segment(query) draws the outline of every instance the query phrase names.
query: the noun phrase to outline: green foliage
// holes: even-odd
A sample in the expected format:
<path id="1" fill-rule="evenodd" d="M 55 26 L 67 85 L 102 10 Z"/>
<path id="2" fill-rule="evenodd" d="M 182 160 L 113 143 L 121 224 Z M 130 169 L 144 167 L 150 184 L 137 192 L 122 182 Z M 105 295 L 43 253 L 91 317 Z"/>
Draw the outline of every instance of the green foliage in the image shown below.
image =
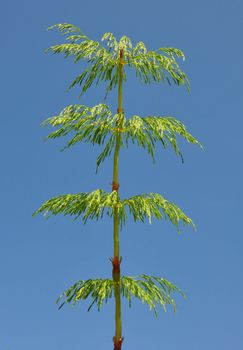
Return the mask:
<path id="1" fill-rule="evenodd" d="M 113 119 L 112 114 L 108 106 L 104 104 L 99 104 L 93 107 L 89 107 L 84 105 L 70 105 L 63 109 L 59 115 L 46 119 L 42 124 L 43 126 L 50 125 L 54 127 L 59 127 L 59 129 L 53 132 L 46 137 L 49 138 L 56 138 L 61 136 L 65 136 L 71 132 L 75 132 L 75 135 L 68 143 L 64 148 L 64 149 L 69 147 L 81 141 L 90 142 L 93 144 L 103 144 L 106 137 L 110 130 L 113 123 Z"/>
<path id="2" fill-rule="evenodd" d="M 113 294 L 114 284 L 113 280 L 109 279 L 96 279 L 94 280 L 90 279 L 85 281 L 81 280 L 76 283 L 72 286 L 65 292 L 58 297 L 57 302 L 58 304 L 65 296 L 65 301 L 59 306 L 59 310 L 65 303 L 71 303 L 76 304 L 76 302 L 81 300 L 85 300 L 90 296 L 93 300 L 88 309 L 88 312 L 95 303 L 96 303 L 99 311 L 100 310 L 105 300 L 107 302 L 108 298 L 111 298 Z"/>
<path id="3" fill-rule="evenodd" d="M 109 82 L 106 89 L 106 94 L 117 86 L 119 77 L 117 68 L 120 63 L 120 58 L 119 53 L 122 49 L 122 64 L 127 65 L 131 68 L 135 69 L 136 75 L 144 84 L 149 84 L 153 81 L 157 82 L 164 81 L 178 85 L 185 85 L 189 89 L 189 82 L 184 72 L 182 72 L 175 58 L 180 58 L 185 59 L 184 53 L 180 50 L 175 48 L 160 48 L 154 51 L 148 51 L 144 43 L 140 41 L 134 47 L 131 41 L 127 36 L 122 36 L 118 42 L 113 33 L 106 33 L 102 36 L 101 41 L 107 41 L 107 47 L 102 46 L 98 41 L 92 40 L 82 33 L 79 28 L 67 23 L 57 24 L 48 29 L 57 28 L 66 38 L 67 43 L 52 46 L 46 51 L 51 51 L 55 54 L 59 53 L 63 53 L 65 58 L 70 56 L 74 56 L 74 62 L 81 60 L 87 60 L 91 65 L 87 68 L 77 77 L 71 83 L 70 88 L 76 85 L 81 85 L 81 96 L 96 80 L 96 85 L 101 81 Z M 126 82 L 126 74 L 124 70 L 123 78 Z"/>
<path id="4" fill-rule="evenodd" d="M 80 60 L 87 60 L 91 65 L 86 69 L 79 76 L 74 79 L 69 88 L 71 88 L 77 84 L 82 86 L 81 95 L 92 85 L 95 80 L 96 80 L 97 85 L 100 80 L 109 81 L 107 88 L 107 93 L 117 85 L 118 81 L 118 75 L 115 69 L 114 59 L 109 51 L 102 46 L 99 42 L 90 39 L 80 31 L 80 29 L 70 24 L 65 23 L 63 24 L 57 24 L 48 28 L 51 29 L 56 28 L 65 36 L 68 43 L 52 46 L 46 51 L 51 51 L 55 54 L 59 53 L 63 53 L 65 58 L 70 56 L 74 56 L 74 62 L 78 62 Z"/>
<path id="5" fill-rule="evenodd" d="M 155 193 L 151 193 L 147 194 L 143 194 L 131 197 L 130 199 L 125 199 L 121 202 L 123 207 L 128 206 L 129 210 L 133 217 L 135 222 L 139 220 L 143 222 L 147 217 L 150 223 L 152 218 L 159 219 L 168 219 L 171 223 L 175 225 L 179 232 L 179 222 L 182 221 L 186 225 L 191 225 L 195 227 L 192 220 L 184 214 L 180 208 L 173 203 L 168 201 L 159 194 Z"/>
<path id="6" fill-rule="evenodd" d="M 185 125 L 176 119 L 169 116 L 165 117 L 155 116 L 149 116 L 141 118 L 141 117 L 136 115 L 127 120 L 125 127 L 124 136 L 127 146 L 129 141 L 136 142 L 138 146 L 145 148 L 154 160 L 155 146 L 156 142 L 160 142 L 165 149 L 169 145 L 171 145 L 177 155 L 179 155 L 183 161 L 183 157 L 178 145 L 177 136 L 178 135 L 184 138 L 187 142 L 199 145 L 201 148 L 202 146 L 186 129 Z"/>
<path id="7" fill-rule="evenodd" d="M 82 219 L 85 223 L 89 219 L 98 219 L 102 218 L 105 210 L 108 215 L 112 217 L 112 210 L 114 206 L 118 204 L 118 195 L 116 191 L 111 192 L 113 193 L 108 193 L 102 190 L 96 190 L 90 193 L 87 192 L 83 193 L 62 195 L 52 198 L 43 204 L 33 215 L 37 215 L 39 213 L 44 212 L 44 216 L 48 215 L 49 218 L 52 215 L 56 215 L 60 213 L 67 215 L 75 216 L 75 219 L 82 215 Z"/>
<path id="8" fill-rule="evenodd" d="M 155 276 L 149 276 L 142 274 L 137 277 L 133 277 L 123 276 L 120 283 L 121 287 L 121 293 L 129 302 L 129 306 L 131 306 L 131 297 L 133 296 L 139 299 L 144 303 L 147 303 L 150 309 L 154 311 L 157 316 L 156 305 L 159 304 L 163 307 L 164 311 L 166 311 L 166 305 L 172 305 L 176 312 L 176 306 L 171 294 L 175 292 L 179 292 L 185 299 L 185 296 L 180 289 L 167 280 L 163 278 L 153 277 Z"/>
<path id="9" fill-rule="evenodd" d="M 123 114 L 116 114 L 113 116 L 111 111 L 107 105 L 103 104 L 99 104 L 93 107 L 88 107 L 84 105 L 71 105 L 63 109 L 59 115 L 49 118 L 43 122 L 43 125 L 50 125 L 59 128 L 47 136 L 48 140 L 72 134 L 71 138 L 63 149 L 69 148 L 77 143 L 82 141 L 94 144 L 102 145 L 107 141 L 104 149 L 97 159 L 97 169 L 106 157 L 110 156 L 115 144 L 115 137 L 118 132 L 121 132 L 121 146 L 128 146 L 129 142 L 135 143 L 139 146 L 145 148 L 154 160 L 155 148 L 156 143 L 159 142 L 165 149 L 170 144 L 177 155 L 183 159 L 182 154 L 179 148 L 177 138 L 178 134 L 190 143 L 201 145 L 186 129 L 185 125 L 176 119 L 169 116 L 166 117 L 154 116 L 141 117 L 136 115 L 127 120 Z M 117 126 L 119 122 L 120 127 Z"/>
<path id="10" fill-rule="evenodd" d="M 119 229 L 125 224 L 129 214 L 135 222 L 148 220 L 150 224 L 153 219 L 164 219 L 168 220 L 179 229 L 179 223 L 194 226 L 193 222 L 178 206 L 156 193 L 141 194 L 129 198 L 121 199 L 118 193 L 119 182 L 118 173 L 118 164 L 120 147 L 127 147 L 132 142 L 145 149 L 154 161 L 156 144 L 160 143 L 164 149 L 170 147 L 183 159 L 177 137 L 180 136 L 190 143 L 202 146 L 186 129 L 185 125 L 171 116 L 150 116 L 142 117 L 134 115 L 127 119 L 123 113 L 113 114 L 106 104 L 101 103 L 92 107 L 82 105 L 70 105 L 63 109 L 60 114 L 46 119 L 42 124 L 57 128 L 48 135 L 46 139 L 55 139 L 63 136 L 69 138 L 62 150 L 69 148 L 79 142 L 87 142 L 104 147 L 96 162 L 97 168 L 114 150 L 113 178 L 113 191 L 108 193 L 100 189 L 94 191 L 75 194 L 65 194 L 54 197 L 42 204 L 40 208 L 35 211 L 34 216 L 40 213 L 47 217 L 58 214 L 69 215 L 76 219 L 81 218 L 85 224 L 90 219 L 100 220 L 105 214 L 114 219 L 114 256 L 111 260 L 113 267 L 113 279 L 91 279 L 79 281 L 73 285 L 58 298 L 57 302 L 60 309 L 65 303 L 74 304 L 82 300 L 91 299 L 88 312 L 95 303 L 99 311 L 107 300 L 114 297 L 116 306 L 114 347 L 117 341 L 121 347 L 122 341 L 121 320 L 120 313 L 121 309 L 120 296 L 127 298 L 130 307 L 133 296 L 148 305 L 157 315 L 157 306 L 161 305 L 166 312 L 166 305 L 172 305 L 176 312 L 176 306 L 171 294 L 177 292 L 185 297 L 181 290 L 166 279 L 153 276 L 141 275 L 133 277 L 120 275 Z M 72 55 L 74 62 L 85 61 L 89 64 L 72 82 L 69 88 L 79 85 L 81 89 L 81 95 L 94 83 L 107 82 L 106 95 L 119 84 L 118 91 L 118 111 L 122 111 L 122 84 L 126 79 L 126 67 L 134 69 L 137 77 L 145 84 L 162 81 L 179 85 L 185 85 L 189 90 L 189 83 L 185 73 L 181 70 L 177 62 L 178 58 L 185 59 L 184 53 L 180 50 L 175 48 L 160 48 L 154 51 L 148 51 L 144 43 L 140 41 L 134 46 L 129 37 L 123 35 L 118 41 L 112 33 L 105 33 L 100 40 L 106 43 L 106 47 L 97 41 L 91 39 L 82 33 L 79 28 L 67 23 L 53 25 L 50 29 L 57 28 L 65 38 L 66 42 L 51 47 L 46 51 L 51 51 L 55 54 L 62 53 L 66 59 Z"/>
<path id="11" fill-rule="evenodd" d="M 83 280 L 79 281 L 72 286 L 57 299 L 57 303 L 63 300 L 59 307 L 60 308 L 66 303 L 76 304 L 79 300 L 86 300 L 89 296 L 92 300 L 88 310 L 89 311 L 95 303 L 96 304 L 99 312 L 104 303 L 114 295 L 115 286 L 120 286 L 121 295 L 127 299 L 130 307 L 132 297 L 139 299 L 142 303 L 146 303 L 149 307 L 157 316 L 156 306 L 161 305 L 166 312 L 166 305 L 172 305 L 176 312 L 176 306 L 171 294 L 178 291 L 184 298 L 185 296 L 180 289 L 165 279 L 152 276 L 148 276 L 143 274 L 135 277 L 122 276 L 119 282 L 115 282 L 111 279 L 89 279 L 85 281 Z"/>
<path id="12" fill-rule="evenodd" d="M 152 219 L 167 219 L 179 229 L 179 222 L 181 221 L 186 225 L 191 225 L 194 227 L 192 220 L 183 213 L 182 210 L 173 203 L 165 199 L 159 194 L 153 193 L 138 195 L 127 199 L 121 200 L 116 190 L 109 193 L 99 189 L 89 193 L 70 194 L 57 196 L 45 202 L 33 215 L 37 215 L 39 213 L 44 213 L 44 216 L 50 217 L 52 215 L 61 214 L 75 216 L 76 220 L 80 215 L 85 223 L 89 219 L 101 219 L 105 213 L 111 218 L 114 214 L 114 210 L 118 214 L 121 227 L 126 222 L 127 216 L 127 209 L 133 217 L 134 221 L 144 221 L 147 217 L 150 223 Z"/>
<path id="13" fill-rule="evenodd" d="M 97 168 L 106 157 L 110 155 L 115 143 L 115 135 L 111 133 L 118 118 L 118 115 L 112 116 L 112 113 L 107 105 L 103 104 L 99 104 L 93 107 L 88 107 L 84 105 L 71 105 L 63 109 L 59 115 L 49 118 L 42 123 L 43 126 L 50 125 L 53 127 L 58 127 L 58 129 L 47 136 L 47 139 L 53 139 L 73 133 L 74 135 L 62 150 L 70 147 L 81 141 L 88 142 L 93 144 L 103 145 L 108 135 L 109 139 L 104 149 L 97 159 Z"/>

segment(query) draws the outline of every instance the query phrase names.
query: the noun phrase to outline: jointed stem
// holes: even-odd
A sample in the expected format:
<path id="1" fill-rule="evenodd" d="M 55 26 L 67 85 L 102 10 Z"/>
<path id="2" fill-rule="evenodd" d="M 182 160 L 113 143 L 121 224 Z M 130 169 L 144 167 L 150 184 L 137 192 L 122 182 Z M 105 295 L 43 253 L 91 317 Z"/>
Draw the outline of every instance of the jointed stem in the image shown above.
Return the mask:
<path id="1" fill-rule="evenodd" d="M 123 338 L 122 335 L 121 309 L 121 298 L 119 280 L 120 282 L 120 264 L 119 239 L 119 219 L 118 215 L 117 208 L 114 208 L 114 255 L 112 260 L 113 270 L 112 274 L 113 276 L 113 280 L 115 284 L 115 335 L 113 339 L 114 343 L 114 350 L 120 350 L 121 348 Z M 116 138 L 116 142 L 114 155 L 113 176 L 112 190 L 116 190 L 118 192 L 119 185 L 118 176 L 118 166 L 120 145 L 121 139 L 121 135 L 119 131 L 117 131 Z M 123 51 L 124 50 L 120 49 L 120 61 L 118 67 L 119 78 L 118 89 L 118 113 L 120 117 L 117 126 L 118 130 L 123 118 L 122 111 L 122 90 L 123 68 L 123 63 L 122 61 Z"/>

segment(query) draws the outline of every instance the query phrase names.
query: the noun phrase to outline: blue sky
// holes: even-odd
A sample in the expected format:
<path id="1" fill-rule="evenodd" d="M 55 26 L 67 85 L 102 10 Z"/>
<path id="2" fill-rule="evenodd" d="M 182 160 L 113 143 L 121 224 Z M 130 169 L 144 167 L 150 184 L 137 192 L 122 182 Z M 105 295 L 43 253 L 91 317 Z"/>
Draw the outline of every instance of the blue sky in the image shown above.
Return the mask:
<path id="1" fill-rule="evenodd" d="M 109 219 L 84 225 L 67 217 L 56 217 L 46 221 L 40 216 L 34 219 L 30 215 L 44 201 L 58 194 L 90 191 L 99 188 L 110 191 L 112 172 L 111 158 L 104 164 L 99 173 L 95 175 L 95 160 L 99 150 L 87 144 L 81 144 L 66 152 L 59 152 L 64 141 L 42 142 L 48 130 L 40 127 L 41 121 L 57 113 L 68 104 L 83 103 L 91 106 L 103 101 L 104 85 L 92 88 L 78 101 L 79 88 L 66 93 L 67 85 L 82 69 L 83 65 L 44 52 L 45 48 L 60 41 L 59 34 L 45 29 L 52 24 L 67 22 L 78 26 L 89 37 L 99 41 L 104 32 L 113 32 L 117 37 L 128 35 L 134 43 L 142 40 L 150 50 L 165 46 L 178 47 L 185 52 L 187 59 L 180 65 L 191 81 L 191 93 L 184 88 L 162 84 L 142 85 L 128 71 L 128 80 L 124 87 L 124 107 L 126 115 L 172 115 L 185 123 L 190 131 L 204 144 L 205 151 L 181 141 L 185 164 L 169 150 L 157 149 L 155 166 L 144 151 L 133 146 L 122 151 L 120 161 L 120 194 L 126 196 L 149 192 L 158 192 L 179 205 L 197 224 L 197 232 L 184 228 L 179 236 L 172 224 L 161 222 L 134 224 L 131 219 L 121 233 L 122 272 L 127 275 L 152 274 L 165 277 L 181 287 L 187 296 L 187 301 L 176 295 L 177 313 L 168 308 L 167 313 L 159 312 L 158 319 L 143 305 L 135 300 L 130 310 L 123 302 L 123 317 L 124 349 L 145 349 L 149 348 L 191 350 L 240 349 L 243 345 L 242 325 L 243 321 L 242 236 L 242 155 L 242 86 L 243 70 L 241 62 L 243 51 L 242 38 L 243 6 L 241 1 L 191 1 L 107 1 L 23 1 L 4 1 L 1 7 L 1 98 L 1 160 L 0 281 L 0 350 L 21 350 L 112 349 L 114 306 L 111 300 L 99 314 L 95 309 L 87 314 L 88 303 L 79 304 L 74 308 L 67 306 L 58 312 L 55 302 L 57 296 L 74 282 L 80 279 L 111 276 L 111 265 L 108 259 L 112 254 L 112 224 Z M 117 107 L 116 91 L 106 99 L 114 112 Z"/>

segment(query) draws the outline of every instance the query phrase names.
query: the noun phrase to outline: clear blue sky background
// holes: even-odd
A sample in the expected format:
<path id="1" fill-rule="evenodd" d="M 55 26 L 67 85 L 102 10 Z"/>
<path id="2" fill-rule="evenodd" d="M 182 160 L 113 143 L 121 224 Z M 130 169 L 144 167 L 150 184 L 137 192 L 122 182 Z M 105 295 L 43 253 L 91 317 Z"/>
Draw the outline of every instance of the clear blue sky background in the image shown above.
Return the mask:
<path id="1" fill-rule="evenodd" d="M 41 216 L 34 219 L 30 215 L 45 200 L 61 193 L 74 193 L 102 188 L 109 191 L 111 183 L 112 163 L 110 158 L 95 176 L 95 160 L 99 150 L 87 144 L 79 144 L 71 150 L 61 153 L 62 141 L 42 142 L 48 130 L 39 127 L 42 120 L 57 113 L 68 104 L 79 103 L 93 105 L 103 101 L 104 85 L 90 89 L 80 102 L 77 98 L 80 92 L 77 88 L 66 94 L 67 85 L 82 69 L 82 64 L 74 64 L 62 57 L 44 54 L 45 48 L 62 40 L 57 32 L 47 32 L 45 28 L 56 23 L 69 22 L 77 26 L 91 38 L 100 39 L 104 32 L 112 32 L 117 36 L 128 35 L 134 43 L 142 39 L 150 50 L 165 46 L 179 47 L 185 52 L 187 60 L 181 63 L 182 69 L 188 74 L 191 84 L 190 95 L 184 88 L 162 84 L 142 85 L 130 73 L 124 89 L 124 106 L 127 117 L 134 115 L 172 115 L 186 124 L 188 128 L 205 146 L 203 153 L 198 147 L 181 142 L 185 160 L 184 165 L 171 151 L 157 150 L 155 166 L 144 151 L 133 146 L 122 151 L 120 165 L 120 196 L 132 195 L 151 191 L 160 193 L 180 206 L 197 224 L 197 233 L 185 227 L 179 236 L 172 224 L 161 222 L 135 224 L 130 220 L 121 234 L 122 273 L 130 275 L 143 273 L 166 277 L 181 287 L 188 297 L 187 302 L 177 295 L 177 314 L 170 309 L 164 314 L 162 309 L 157 320 L 147 307 L 135 301 L 130 310 L 124 300 L 123 313 L 124 349 L 211 350 L 243 349 L 243 334 L 242 223 L 242 155 L 242 82 L 243 76 L 242 53 L 243 6 L 241 0 L 129 1 L 24 1 L 4 1 L 1 7 L 1 142 L 0 299 L 0 350 L 44 350 L 112 349 L 114 306 L 112 300 L 100 311 L 86 312 L 88 304 L 79 304 L 76 308 L 66 307 L 58 312 L 55 302 L 56 297 L 76 280 L 111 276 L 111 265 L 108 259 L 112 254 L 112 224 L 110 220 L 84 225 L 67 217 L 56 217 L 46 221 Z M 107 100 L 114 112 L 117 106 L 115 91 Z"/>

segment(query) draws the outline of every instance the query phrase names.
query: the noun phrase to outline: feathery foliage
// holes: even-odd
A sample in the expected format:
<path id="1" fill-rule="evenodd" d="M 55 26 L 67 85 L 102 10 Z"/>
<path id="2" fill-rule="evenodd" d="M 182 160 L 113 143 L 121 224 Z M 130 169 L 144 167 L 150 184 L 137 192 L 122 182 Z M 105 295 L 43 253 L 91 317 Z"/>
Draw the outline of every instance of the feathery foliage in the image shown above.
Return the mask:
<path id="1" fill-rule="evenodd" d="M 83 60 L 87 60 L 91 64 L 78 76 L 74 79 L 69 88 L 77 85 L 81 85 L 81 96 L 96 80 L 96 85 L 101 81 L 109 82 L 106 89 L 106 96 L 111 90 L 117 86 L 119 77 L 117 68 L 120 63 L 119 57 L 119 53 L 122 48 L 122 64 L 134 69 L 138 78 L 145 84 L 149 84 L 153 81 L 157 82 L 164 81 L 178 85 L 185 85 L 189 90 L 189 82 L 185 74 L 180 68 L 176 60 L 178 58 L 185 59 L 185 55 L 181 50 L 174 48 L 160 48 L 154 51 L 148 51 L 144 43 L 140 41 L 134 47 L 130 38 L 126 36 L 122 36 L 119 41 L 115 37 L 112 33 L 106 33 L 102 36 L 101 41 L 106 41 L 106 48 L 97 41 L 92 40 L 82 33 L 80 29 L 68 23 L 52 25 L 49 29 L 58 29 L 65 37 L 67 42 L 62 44 L 52 46 L 46 51 L 51 51 L 55 54 L 60 53 L 64 54 L 64 57 L 74 56 L 74 63 Z M 124 70 L 123 75 L 124 82 L 126 80 L 126 73 Z"/>
<path id="2" fill-rule="evenodd" d="M 67 291 L 63 293 L 58 297 L 57 302 L 58 304 L 65 296 L 65 301 L 60 304 L 59 309 L 66 303 L 71 303 L 76 304 L 76 302 L 81 300 L 85 300 L 90 296 L 93 300 L 88 309 L 88 312 L 95 303 L 96 303 L 99 311 L 102 307 L 104 300 L 106 303 L 108 299 L 112 297 L 114 287 L 114 283 L 112 279 L 89 279 L 85 281 L 84 280 L 80 280 L 70 287 Z"/>
<path id="3" fill-rule="evenodd" d="M 118 195 L 115 190 L 111 194 L 99 189 L 89 193 L 87 192 L 75 194 L 69 194 L 57 196 L 45 202 L 33 215 L 43 212 L 45 216 L 49 217 L 52 215 L 56 215 L 60 213 L 67 215 L 75 216 L 75 219 L 82 215 L 82 219 L 85 223 L 89 219 L 98 219 L 102 218 L 105 211 L 110 216 L 112 216 L 112 208 L 117 205 L 118 201 Z"/>
<path id="4" fill-rule="evenodd" d="M 49 134 L 47 138 L 53 139 L 61 136 L 65 136 L 71 132 L 75 132 L 75 135 L 67 144 L 64 149 L 69 147 L 81 141 L 90 142 L 93 144 L 103 144 L 105 138 L 111 129 L 111 124 L 113 124 L 113 119 L 112 114 L 108 106 L 104 104 L 99 104 L 93 107 L 89 107 L 84 105 L 70 105 L 63 109 L 59 115 L 46 119 L 42 124 L 43 126 L 50 125 L 53 127 L 59 127 L 59 129 Z"/>
<path id="5" fill-rule="evenodd" d="M 53 139 L 73 133 L 75 135 L 68 142 L 62 150 L 62 151 L 74 145 L 78 142 L 84 141 L 85 142 L 89 142 L 93 144 L 103 145 L 109 135 L 109 139 L 104 149 L 98 157 L 96 162 L 97 170 L 102 161 L 103 162 L 106 157 L 110 156 L 115 144 L 115 136 L 112 132 L 114 125 L 119 118 L 119 115 L 112 116 L 112 113 L 107 105 L 103 104 L 99 104 L 93 107 L 88 107 L 84 105 L 70 105 L 63 109 L 59 115 L 46 119 L 42 124 L 43 126 L 50 125 L 53 127 L 58 127 L 58 129 L 47 136 L 47 139 Z"/>
<path id="6" fill-rule="evenodd" d="M 76 304 L 78 301 L 85 300 L 90 297 L 92 301 L 88 308 L 88 312 L 94 304 L 96 304 L 99 312 L 104 302 L 113 297 L 115 284 L 116 283 L 120 286 L 121 294 L 124 297 L 128 300 L 130 307 L 132 297 L 139 299 L 142 303 L 146 303 L 149 307 L 157 316 L 157 311 L 156 309 L 157 305 L 161 305 L 166 312 L 166 305 L 172 305 L 176 312 L 176 306 L 171 294 L 178 291 L 184 298 L 185 296 L 181 290 L 166 279 L 142 274 L 136 277 L 124 276 L 121 277 L 119 282 L 114 282 L 112 279 L 95 279 L 81 280 L 73 285 L 65 292 L 61 294 L 57 300 L 57 303 L 63 302 L 59 306 L 60 309 L 66 303 Z"/>
<path id="7" fill-rule="evenodd" d="M 124 114 L 122 101 L 123 89 L 123 83 L 126 79 L 127 67 L 135 70 L 136 76 L 142 83 L 149 84 L 153 81 L 158 83 L 162 81 L 179 85 L 185 85 L 189 90 L 189 83 L 186 75 L 180 68 L 177 62 L 178 58 L 185 59 L 184 53 L 180 50 L 175 48 L 160 48 L 154 51 L 148 51 L 144 43 L 140 41 L 134 46 L 128 36 L 122 36 L 119 41 L 112 33 L 106 33 L 101 37 L 101 42 L 106 41 L 105 45 L 84 35 L 79 28 L 67 23 L 53 25 L 50 29 L 58 29 L 65 38 L 66 42 L 52 46 L 47 50 L 56 54 L 63 53 L 65 58 L 73 57 L 75 63 L 82 61 L 88 63 L 81 73 L 74 79 L 69 87 L 80 86 L 81 92 L 80 96 L 95 83 L 97 84 L 102 81 L 107 83 L 105 98 L 112 89 L 118 86 L 118 113 L 114 115 L 106 104 L 101 103 L 92 107 L 77 104 L 67 106 L 57 115 L 46 119 L 42 124 L 57 128 L 48 135 L 46 139 L 55 139 L 63 136 L 69 138 L 62 150 L 69 148 L 81 141 L 104 147 L 96 161 L 97 170 L 103 161 L 113 153 L 113 165 L 112 192 L 106 192 L 100 188 L 94 191 L 74 194 L 65 194 L 54 197 L 45 202 L 34 212 L 34 216 L 40 213 L 47 217 L 58 214 L 69 215 L 76 219 L 81 218 L 85 224 L 88 220 L 99 220 L 105 215 L 113 218 L 113 256 L 110 260 L 112 264 L 112 279 L 91 279 L 79 281 L 73 285 L 58 298 L 57 302 L 60 309 L 65 303 L 74 304 L 82 300 L 91 299 L 88 312 L 95 303 L 99 311 L 107 300 L 114 297 L 115 301 L 115 334 L 113 341 L 115 350 L 121 350 L 123 339 L 121 313 L 121 297 L 127 298 L 130 307 L 132 298 L 136 298 L 145 303 L 157 314 L 157 306 L 161 305 L 166 312 L 166 305 L 172 305 L 176 312 L 176 306 L 171 294 L 177 292 L 185 297 L 181 290 L 166 279 L 153 276 L 141 275 L 133 277 L 127 276 L 121 276 L 120 265 L 121 260 L 119 242 L 119 232 L 130 214 L 135 222 L 148 220 L 150 224 L 153 219 L 164 219 L 168 220 L 179 229 L 179 224 L 190 225 L 195 228 L 192 220 L 175 204 L 156 193 L 143 194 L 121 199 L 119 193 L 119 174 L 118 169 L 120 149 L 133 143 L 146 150 L 154 161 L 155 155 L 155 147 L 158 142 L 165 150 L 169 145 L 183 161 L 183 157 L 179 147 L 178 136 L 190 143 L 202 146 L 187 130 L 184 124 L 170 116 L 155 116 L 151 115 L 143 117 L 134 115 L 127 119 Z"/>
<path id="8" fill-rule="evenodd" d="M 158 220 L 163 219 L 168 219 L 171 223 L 177 227 L 179 233 L 179 222 L 182 221 L 184 225 L 192 225 L 195 229 L 195 226 L 192 220 L 184 214 L 180 208 L 172 202 L 170 202 L 163 197 L 159 194 L 155 193 L 151 193 L 147 194 L 142 194 L 134 196 L 128 199 L 121 201 L 123 207 L 127 206 L 134 219 L 135 222 L 139 220 L 143 222 L 147 217 L 150 223 L 153 218 Z"/>
<path id="9" fill-rule="evenodd" d="M 141 118 L 140 116 L 135 115 L 128 120 L 127 121 L 125 127 L 124 136 L 127 147 L 130 140 L 133 143 L 137 143 L 138 146 L 145 148 L 154 160 L 155 148 L 155 143 L 160 142 L 165 149 L 168 145 L 172 146 L 172 147 L 176 154 L 180 156 L 183 162 L 183 157 L 178 145 L 177 136 L 178 135 L 184 138 L 187 142 L 199 145 L 202 149 L 202 145 L 197 141 L 195 137 L 190 134 L 186 129 L 185 125 L 176 119 L 170 116 L 165 117 L 155 116 L 149 116 Z"/>
<path id="10" fill-rule="evenodd" d="M 101 219 L 105 213 L 110 217 L 114 216 L 114 210 L 118 214 L 121 226 L 126 223 L 127 215 L 127 209 L 133 217 L 134 221 L 140 221 L 144 222 L 147 217 L 150 223 L 152 219 L 167 219 L 179 229 L 179 222 L 181 221 L 186 225 L 191 225 L 194 227 L 193 221 L 183 213 L 181 209 L 173 203 L 168 201 L 159 194 L 155 193 L 144 194 L 121 200 L 116 190 L 109 193 L 99 189 L 89 193 L 87 192 L 83 193 L 62 195 L 52 198 L 44 203 L 33 215 L 44 213 L 44 216 L 50 217 L 52 215 L 56 215 L 61 213 L 65 215 L 74 215 L 76 220 L 80 215 L 85 223 L 86 223 L 88 219 Z"/>
<path id="11" fill-rule="evenodd" d="M 186 129 L 185 125 L 173 117 L 167 116 L 168 117 L 152 116 L 142 117 L 135 115 L 128 119 L 125 118 L 124 114 L 115 114 L 114 116 L 108 106 L 104 104 L 99 104 L 92 107 L 81 105 L 71 105 L 63 109 L 59 115 L 48 118 L 42 124 L 43 126 L 50 125 L 59 128 L 55 131 L 50 133 L 46 138 L 52 139 L 72 134 L 71 138 L 62 150 L 70 147 L 81 141 L 88 142 L 95 144 L 102 145 L 106 142 L 104 149 L 97 159 L 97 169 L 106 157 L 110 156 L 115 144 L 115 136 L 119 131 L 121 134 L 121 146 L 128 146 L 129 142 L 135 143 L 139 146 L 147 150 L 154 160 L 155 148 L 157 141 L 165 148 L 169 145 L 171 145 L 176 154 L 180 156 L 183 160 L 182 154 L 178 145 L 177 136 L 181 136 L 189 143 L 201 145 Z"/>

